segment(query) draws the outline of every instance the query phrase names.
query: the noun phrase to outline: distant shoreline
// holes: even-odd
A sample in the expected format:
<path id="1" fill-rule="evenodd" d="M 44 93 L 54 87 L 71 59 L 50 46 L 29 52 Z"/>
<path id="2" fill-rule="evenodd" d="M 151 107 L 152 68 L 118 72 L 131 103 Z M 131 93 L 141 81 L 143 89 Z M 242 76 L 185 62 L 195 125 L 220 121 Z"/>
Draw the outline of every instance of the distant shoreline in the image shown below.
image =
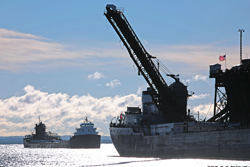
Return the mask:
<path id="1" fill-rule="evenodd" d="M 24 136 L 0 136 L 0 144 L 23 144 L 23 140 Z M 101 136 L 101 143 L 112 143 L 112 141 L 110 137 L 111 136 Z M 64 136 L 60 136 L 62 140 L 69 140 L 71 136 L 66 135 Z"/>

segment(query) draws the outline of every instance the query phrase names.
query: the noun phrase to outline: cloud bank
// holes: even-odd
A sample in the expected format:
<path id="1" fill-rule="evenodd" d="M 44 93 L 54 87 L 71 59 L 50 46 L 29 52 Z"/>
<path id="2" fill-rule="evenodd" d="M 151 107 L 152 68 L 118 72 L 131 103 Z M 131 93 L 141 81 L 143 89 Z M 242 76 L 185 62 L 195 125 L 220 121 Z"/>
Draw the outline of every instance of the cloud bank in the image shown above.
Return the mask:
<path id="1" fill-rule="evenodd" d="M 76 49 L 74 46 L 57 43 L 43 37 L 27 33 L 23 33 L 15 31 L 0 28 L 0 48 L 1 52 L 0 57 L 1 60 L 0 65 L 0 69 L 15 71 L 21 71 L 30 68 L 34 69 L 41 68 L 45 69 L 62 67 L 75 66 L 73 67 L 80 66 L 89 69 L 91 68 L 96 69 L 96 67 L 104 67 L 108 69 L 112 66 L 118 68 L 131 66 L 132 61 L 130 59 L 126 49 L 121 49 L 118 43 L 100 43 L 96 42 L 96 46 L 89 46 L 81 47 L 81 49 Z M 148 49 L 151 50 L 150 53 L 160 59 L 165 65 L 169 64 L 177 68 L 178 66 L 178 73 L 183 74 L 194 75 L 199 70 L 207 70 L 207 67 L 211 64 L 219 63 L 218 56 L 225 51 L 229 52 L 227 61 L 228 67 L 230 67 L 238 63 L 238 46 L 232 47 L 226 47 L 216 46 L 220 44 L 188 45 L 160 45 L 151 44 Z M 249 47 L 244 47 L 244 53 L 250 52 Z M 222 68 L 224 68 L 224 63 L 222 63 Z M 181 65 L 182 69 L 179 68 Z"/>
<path id="2" fill-rule="evenodd" d="M 110 57 L 114 58 L 118 57 L 123 60 L 125 56 L 125 52 L 121 52 L 120 47 L 119 49 L 104 47 L 97 46 L 93 47 L 83 47 L 79 50 L 69 44 L 67 45 L 49 41 L 51 40 L 42 37 L 31 34 L 14 31 L 0 28 L 0 52 L 1 50 L 0 58 L 1 60 L 0 65 L 0 69 L 11 71 L 24 71 L 30 68 L 35 69 L 44 69 L 53 68 L 75 66 L 73 67 L 80 66 L 89 69 L 92 67 L 101 66 L 114 66 L 119 61 L 112 62 L 111 59 L 109 63 L 100 58 Z M 101 59 L 98 62 L 97 58 Z M 123 63 L 127 61 L 122 61 Z"/>
<path id="3" fill-rule="evenodd" d="M 117 117 L 120 113 L 125 111 L 128 106 L 141 106 L 141 95 L 132 94 L 121 96 L 108 97 L 96 98 L 88 94 L 81 96 L 73 96 L 71 97 L 66 94 L 60 93 L 53 93 L 51 94 L 37 90 L 32 85 L 28 85 L 24 88 L 25 94 L 21 96 L 14 96 L 4 100 L 0 100 L 0 106 L 1 110 L 0 115 L 0 136 L 22 136 L 30 133 L 33 129 L 35 124 L 38 123 L 38 117 L 40 116 L 41 120 L 45 123 L 48 129 L 53 132 L 58 133 L 61 135 L 71 135 L 83 120 L 86 117 L 98 124 L 98 131 L 103 135 L 107 135 L 108 124 L 113 117 Z M 189 107 L 192 113 L 197 117 L 198 110 L 201 118 L 202 119 L 211 117 L 212 104 L 206 104 L 202 105 Z M 209 95 L 198 95 L 201 97 L 205 97 Z"/>
<path id="4" fill-rule="evenodd" d="M 100 132 L 104 131 L 104 129 L 108 128 L 108 123 L 110 122 L 110 118 L 118 116 L 122 112 L 126 111 L 126 106 L 139 106 L 141 103 L 141 98 L 135 94 L 131 94 L 123 96 L 107 97 L 100 98 L 96 98 L 90 95 L 76 96 L 71 97 L 66 94 L 58 93 L 49 94 L 35 89 L 32 85 L 28 85 L 24 88 L 25 94 L 22 96 L 14 96 L 8 99 L 0 100 L 0 106 L 1 110 L 0 115 L 0 134 L 6 136 L 15 136 L 28 134 L 33 129 L 35 124 L 38 123 L 38 117 L 40 116 L 41 120 L 45 123 L 49 130 L 53 132 L 65 135 L 66 134 L 70 135 L 74 132 L 74 128 L 80 124 L 86 116 L 92 121 L 96 122 L 100 122 L 103 126 L 98 127 Z"/>

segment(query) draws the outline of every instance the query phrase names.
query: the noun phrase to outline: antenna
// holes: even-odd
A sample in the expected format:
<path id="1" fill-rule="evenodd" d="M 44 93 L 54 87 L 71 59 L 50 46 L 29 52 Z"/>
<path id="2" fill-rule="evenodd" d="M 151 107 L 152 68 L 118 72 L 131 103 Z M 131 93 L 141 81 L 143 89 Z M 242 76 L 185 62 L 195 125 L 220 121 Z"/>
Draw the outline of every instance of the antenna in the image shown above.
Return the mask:
<path id="1" fill-rule="evenodd" d="M 240 29 L 237 31 L 240 32 L 240 62 L 242 65 L 242 32 L 246 32 L 244 31 L 246 30 Z"/>

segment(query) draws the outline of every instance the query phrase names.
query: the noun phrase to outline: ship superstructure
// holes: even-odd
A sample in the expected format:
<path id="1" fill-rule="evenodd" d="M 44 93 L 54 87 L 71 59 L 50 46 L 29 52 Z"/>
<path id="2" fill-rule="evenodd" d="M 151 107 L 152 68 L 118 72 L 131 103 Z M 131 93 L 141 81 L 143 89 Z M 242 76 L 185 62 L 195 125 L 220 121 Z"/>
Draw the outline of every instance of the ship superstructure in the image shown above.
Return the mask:
<path id="1" fill-rule="evenodd" d="M 87 116 L 84 122 L 80 124 L 80 128 L 76 128 L 76 133 L 75 131 L 74 136 L 85 135 L 98 135 L 98 132 L 95 130 L 98 128 L 94 128 L 94 124 L 93 123 L 88 121 Z"/>
<path id="2" fill-rule="evenodd" d="M 230 114 L 230 119 L 221 119 L 213 118 L 206 122 L 201 122 L 197 121 L 190 115 L 190 111 L 187 112 L 187 98 L 192 95 L 187 92 L 187 86 L 180 82 L 179 76 L 172 73 L 164 66 L 160 62 L 158 59 L 147 52 L 136 35 L 123 13 L 112 4 L 107 5 L 104 14 L 124 44 L 131 58 L 138 68 L 138 73 L 143 75 L 149 86 L 147 90 L 142 92 L 142 108 L 136 107 L 127 107 L 127 111 L 119 116 L 115 122 L 110 122 L 110 132 L 111 138 L 115 147 L 121 156 L 143 156 L 152 157 L 150 156 L 177 158 L 205 158 L 228 159 L 250 159 L 250 129 L 238 129 L 244 125 L 241 121 L 249 124 L 249 113 L 250 111 L 248 107 L 240 112 L 233 112 L 232 106 L 229 112 L 223 114 Z M 174 79 L 174 83 L 168 86 L 159 71 L 167 72 L 166 74 Z M 245 88 L 249 88 L 249 70 L 246 70 L 247 74 L 244 77 L 244 81 L 237 84 L 243 84 L 247 79 L 247 84 Z M 235 94 L 235 85 L 231 85 L 230 81 L 222 83 L 228 84 L 227 88 L 232 90 Z M 244 97 L 247 103 L 243 105 L 250 105 L 249 93 Z M 229 79 L 226 75 L 230 73 L 224 72 L 225 80 Z M 223 73 L 215 71 L 216 74 L 220 75 Z M 234 94 L 231 100 L 228 99 L 228 103 L 233 100 Z M 236 103 L 242 99 L 236 99 Z M 237 113 L 237 118 L 233 113 Z M 247 117 L 244 122 L 243 117 Z M 242 119 L 236 119 L 240 116 Z M 245 113 L 245 115 L 240 113 L 241 112 Z M 222 117 L 226 115 L 221 114 Z"/>
<path id="3" fill-rule="evenodd" d="M 35 134 L 27 135 L 23 138 L 23 143 L 25 148 L 66 148 L 67 146 L 67 141 L 63 141 L 58 134 L 49 132 L 46 132 L 46 125 L 41 122 L 39 118 L 39 124 L 36 124 L 35 127 Z"/>
<path id="4" fill-rule="evenodd" d="M 94 128 L 94 123 L 88 121 L 87 116 L 83 123 L 80 124 L 80 128 L 76 128 L 76 133 L 75 131 L 74 136 L 71 137 L 69 141 L 69 148 L 100 148 L 101 137 L 96 130 L 98 128 Z"/>

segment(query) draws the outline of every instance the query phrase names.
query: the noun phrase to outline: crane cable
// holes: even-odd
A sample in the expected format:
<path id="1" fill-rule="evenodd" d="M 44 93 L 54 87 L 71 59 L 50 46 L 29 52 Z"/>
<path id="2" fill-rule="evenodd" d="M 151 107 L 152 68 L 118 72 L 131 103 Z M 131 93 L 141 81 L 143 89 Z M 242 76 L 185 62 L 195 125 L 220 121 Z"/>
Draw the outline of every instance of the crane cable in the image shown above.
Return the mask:
<path id="1" fill-rule="evenodd" d="M 210 106 L 210 107 L 204 119 L 205 121 L 206 119 L 206 118 L 210 110 L 212 105 L 213 105 L 213 102 Z"/>
<path id="2" fill-rule="evenodd" d="M 156 66 L 160 68 L 157 70 L 161 70 L 164 74 L 173 74 L 160 60 L 156 58 L 157 59 L 151 59 Z"/>

